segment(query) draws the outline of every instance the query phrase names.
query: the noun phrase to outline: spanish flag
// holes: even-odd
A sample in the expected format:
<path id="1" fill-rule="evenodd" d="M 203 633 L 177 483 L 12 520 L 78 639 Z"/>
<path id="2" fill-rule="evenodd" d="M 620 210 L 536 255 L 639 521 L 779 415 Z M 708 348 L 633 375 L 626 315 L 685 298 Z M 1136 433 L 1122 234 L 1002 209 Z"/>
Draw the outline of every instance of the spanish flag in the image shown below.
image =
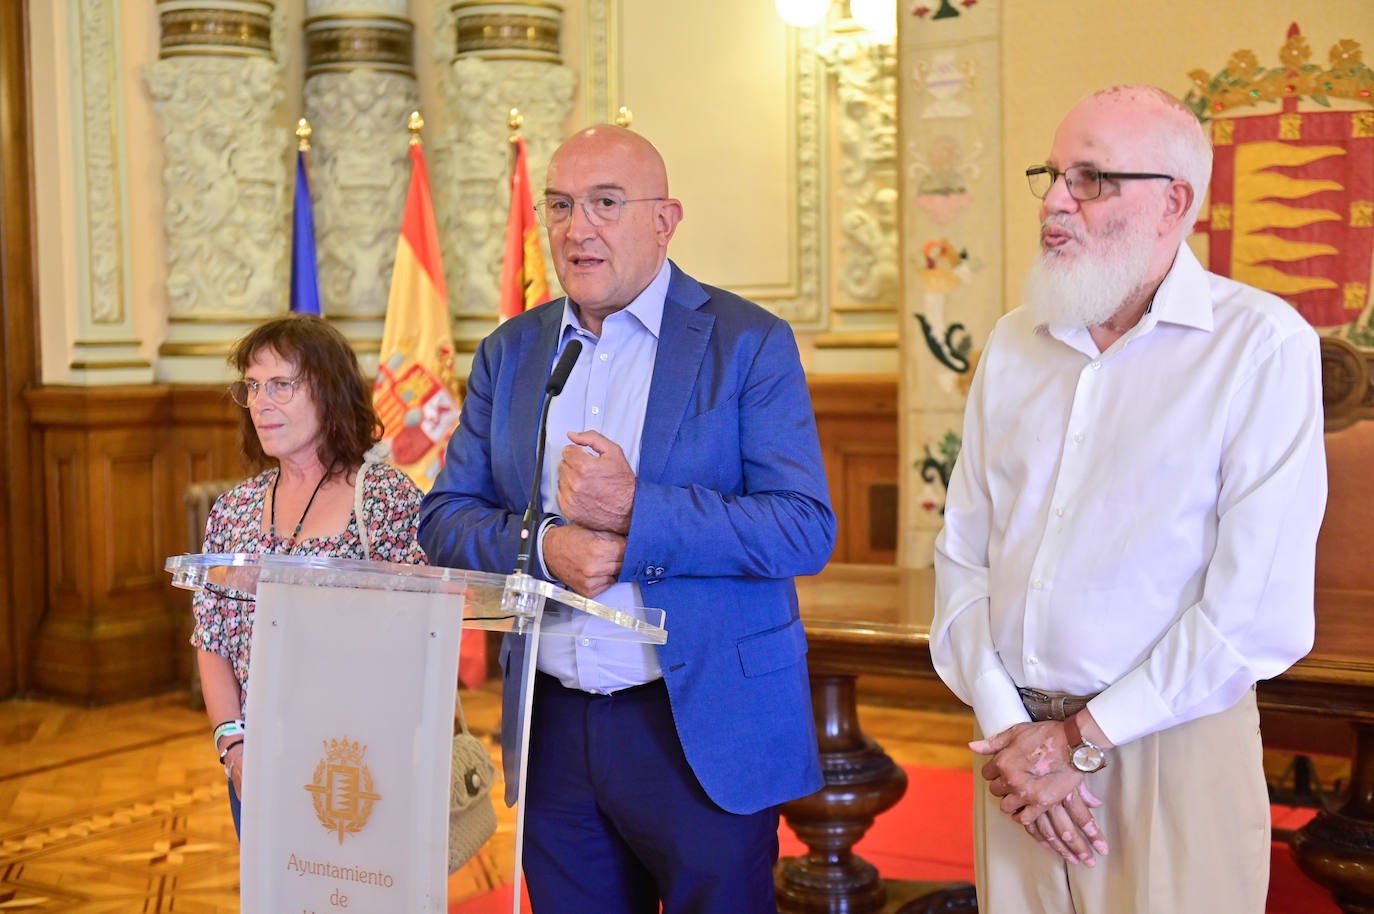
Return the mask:
<path id="1" fill-rule="evenodd" d="M 535 218 L 528 174 L 526 147 L 523 138 L 511 138 L 515 153 L 510 182 L 511 194 L 502 273 L 499 314 L 502 321 L 549 300 L 550 295 L 540 246 L 538 222 Z"/>
<path id="2" fill-rule="evenodd" d="M 391 445 L 390 461 L 409 475 L 423 491 L 428 491 L 442 466 L 447 442 L 460 417 L 453 376 L 454 347 L 436 226 L 425 162 L 417 131 L 412 133 L 410 152 L 412 171 L 390 288 L 373 402 L 384 425 L 384 439 Z"/>
<path id="3" fill-rule="evenodd" d="M 458 424 L 459 412 L 454 380 L 454 348 L 437 229 L 425 162 L 418 132 L 424 121 L 412 114 L 410 150 L 412 170 L 391 282 L 373 402 L 384 425 L 384 439 L 390 444 L 390 462 L 407 473 L 427 493 L 442 466 L 449 437 Z M 474 630 L 463 632 L 460 644 L 460 681 L 470 689 L 479 688 L 486 676 L 485 632 Z"/>

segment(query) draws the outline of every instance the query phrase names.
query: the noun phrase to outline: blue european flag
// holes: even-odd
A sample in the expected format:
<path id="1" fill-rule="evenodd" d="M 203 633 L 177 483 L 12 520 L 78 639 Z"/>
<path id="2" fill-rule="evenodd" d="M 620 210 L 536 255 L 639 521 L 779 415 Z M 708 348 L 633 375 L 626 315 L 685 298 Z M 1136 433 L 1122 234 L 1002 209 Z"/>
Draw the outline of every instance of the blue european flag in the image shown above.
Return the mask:
<path id="1" fill-rule="evenodd" d="M 290 308 L 291 312 L 301 312 L 322 315 L 322 310 L 318 285 L 316 254 L 311 200 L 306 163 L 306 152 L 299 149 L 297 157 L 293 218 Z"/>

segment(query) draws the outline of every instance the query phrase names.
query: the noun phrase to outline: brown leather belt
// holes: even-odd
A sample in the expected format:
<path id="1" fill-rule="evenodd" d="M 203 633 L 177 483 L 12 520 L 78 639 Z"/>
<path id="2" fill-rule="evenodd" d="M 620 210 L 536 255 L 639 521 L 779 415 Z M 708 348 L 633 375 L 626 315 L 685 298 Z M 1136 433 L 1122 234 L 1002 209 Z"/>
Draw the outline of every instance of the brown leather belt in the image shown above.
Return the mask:
<path id="1" fill-rule="evenodd" d="M 1077 696 L 1059 692 L 1053 692 L 1027 688 L 1019 688 L 1018 692 L 1026 709 L 1033 721 L 1062 720 L 1081 711 L 1095 695 Z"/>

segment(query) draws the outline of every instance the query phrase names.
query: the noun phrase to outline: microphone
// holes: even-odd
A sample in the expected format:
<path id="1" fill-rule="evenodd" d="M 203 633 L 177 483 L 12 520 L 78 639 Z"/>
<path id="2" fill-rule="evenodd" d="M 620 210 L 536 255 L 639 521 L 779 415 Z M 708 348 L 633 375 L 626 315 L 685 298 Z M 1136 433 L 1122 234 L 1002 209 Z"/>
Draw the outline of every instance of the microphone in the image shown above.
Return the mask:
<path id="1" fill-rule="evenodd" d="M 580 354 L 582 347 L 582 342 L 576 338 L 569 340 L 548 379 L 545 389 L 546 394 L 551 398 L 560 394 Z M 548 401 L 545 401 L 544 414 L 541 418 L 541 427 L 547 419 Z M 536 462 L 540 462 L 538 454 Z M 541 448 L 543 439 L 541 434 Z"/>
<path id="2" fill-rule="evenodd" d="M 534 479 L 528 504 L 521 523 L 520 536 L 520 550 L 517 556 L 514 573 L 519 574 L 527 573 L 535 543 L 538 521 L 542 514 L 541 493 L 547 421 L 552 399 L 561 393 L 582 349 L 582 342 L 574 338 L 568 341 L 547 380 L 538 428 L 534 470 Z"/>

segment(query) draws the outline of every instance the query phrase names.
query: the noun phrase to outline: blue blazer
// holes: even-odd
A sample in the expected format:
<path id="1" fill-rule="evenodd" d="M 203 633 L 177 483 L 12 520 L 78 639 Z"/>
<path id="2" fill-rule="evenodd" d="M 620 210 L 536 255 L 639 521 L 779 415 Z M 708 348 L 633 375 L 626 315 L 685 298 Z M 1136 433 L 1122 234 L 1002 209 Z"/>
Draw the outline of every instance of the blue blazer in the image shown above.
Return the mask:
<path id="1" fill-rule="evenodd" d="M 833 551 L 836 533 L 809 391 L 789 324 L 737 295 L 697 283 L 673 264 L 643 430 L 632 519 L 620 581 L 639 583 L 644 604 L 664 610 L 668 641 L 658 649 L 678 734 L 687 759 L 706 793 L 727 812 L 749 813 L 809 794 L 822 786 L 805 657 L 807 646 L 792 578 L 820 571 Z M 534 479 L 537 424 L 543 389 L 559 341 L 564 302 L 561 298 L 506 321 L 481 343 L 475 356 L 459 425 L 449 443 L 445 466 L 422 504 L 418 538 L 433 564 L 501 573 L 514 569 L 521 521 Z M 513 783 L 515 718 L 508 715 L 502 732 L 508 783 Z M 518 656 L 505 656 L 507 683 L 512 682 Z M 507 635 L 505 653 L 521 650 L 524 640 Z M 531 573 L 548 578 L 535 558 Z M 507 687 L 506 708 L 518 698 Z"/>

